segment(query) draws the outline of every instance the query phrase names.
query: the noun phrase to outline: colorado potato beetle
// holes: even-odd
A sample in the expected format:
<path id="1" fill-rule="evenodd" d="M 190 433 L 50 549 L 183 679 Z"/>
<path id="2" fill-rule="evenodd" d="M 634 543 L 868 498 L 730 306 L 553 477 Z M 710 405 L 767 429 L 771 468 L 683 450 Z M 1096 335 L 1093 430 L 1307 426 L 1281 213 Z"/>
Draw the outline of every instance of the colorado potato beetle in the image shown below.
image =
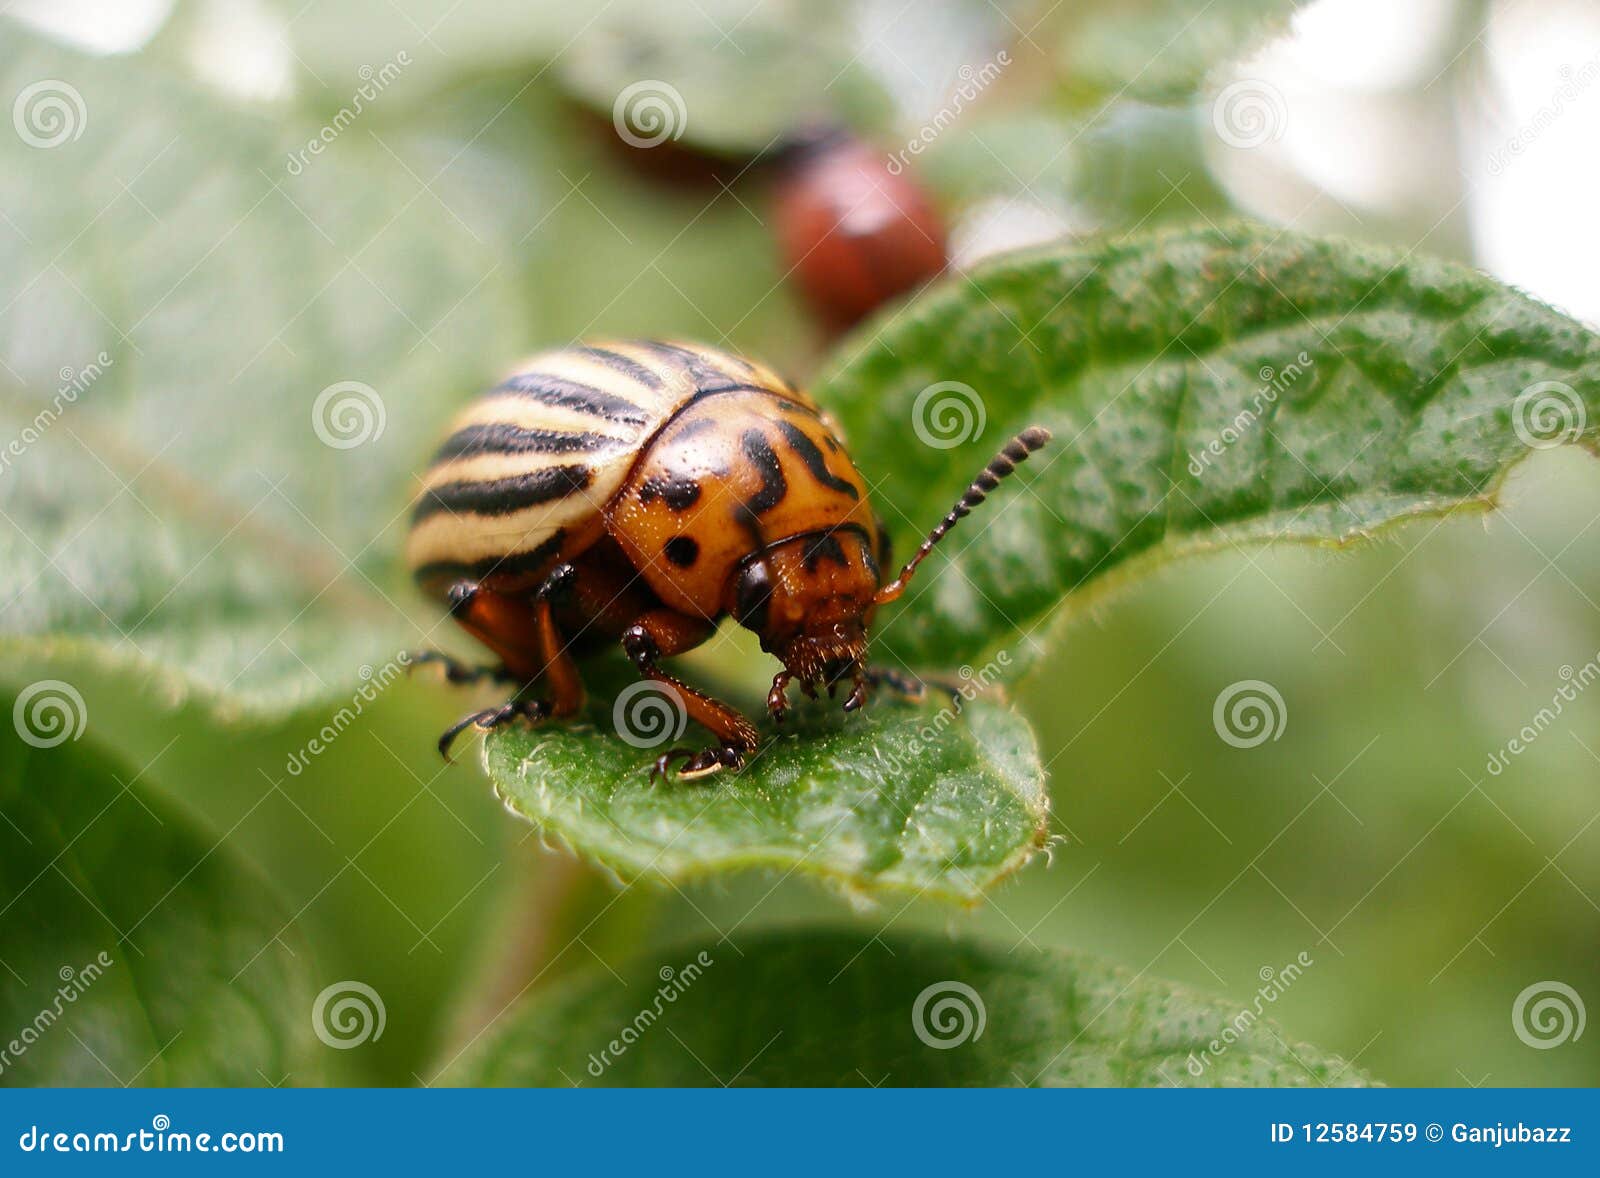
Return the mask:
<path id="1" fill-rule="evenodd" d="M 717 742 L 703 750 L 672 749 L 657 758 L 654 774 L 681 758 L 680 778 L 696 778 L 741 765 L 758 743 L 758 731 L 739 711 L 664 672 L 659 661 L 702 644 L 727 614 L 760 636 L 761 648 L 782 662 L 766 701 L 773 718 L 782 721 L 791 682 L 810 696 L 848 684 L 845 710 L 859 709 L 875 685 L 918 694 L 918 681 L 864 661 L 875 609 L 898 598 L 932 547 L 1050 435 L 1037 425 L 1024 430 L 1002 448 L 894 578 L 885 582 L 890 540 L 869 502 L 867 487 L 828 417 L 809 396 L 763 366 L 719 350 L 685 343 L 630 341 L 577 346 L 535 355 L 459 415 L 425 475 L 412 520 L 406 559 L 418 584 L 500 659 L 499 667 L 472 668 L 432 651 L 417 658 L 442 664 L 452 682 L 494 678 L 520 687 L 508 703 L 466 716 L 441 736 L 441 754 L 468 725 L 487 730 L 521 717 L 533 721 L 574 715 L 584 702 L 577 661 L 605 644 L 618 642 L 639 673 L 670 691 Z"/>

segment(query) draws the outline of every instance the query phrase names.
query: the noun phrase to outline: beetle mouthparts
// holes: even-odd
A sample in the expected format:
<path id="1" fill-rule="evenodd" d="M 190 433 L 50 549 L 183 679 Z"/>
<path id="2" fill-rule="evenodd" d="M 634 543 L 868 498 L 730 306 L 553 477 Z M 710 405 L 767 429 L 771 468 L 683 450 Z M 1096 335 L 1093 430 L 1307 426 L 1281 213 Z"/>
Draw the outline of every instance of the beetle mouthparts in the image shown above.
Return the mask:
<path id="1" fill-rule="evenodd" d="M 803 683 L 831 686 L 854 675 L 861 664 L 866 644 L 865 632 L 858 626 L 850 627 L 837 626 L 824 634 L 802 634 L 791 640 L 783 650 L 781 657 L 787 671 Z"/>

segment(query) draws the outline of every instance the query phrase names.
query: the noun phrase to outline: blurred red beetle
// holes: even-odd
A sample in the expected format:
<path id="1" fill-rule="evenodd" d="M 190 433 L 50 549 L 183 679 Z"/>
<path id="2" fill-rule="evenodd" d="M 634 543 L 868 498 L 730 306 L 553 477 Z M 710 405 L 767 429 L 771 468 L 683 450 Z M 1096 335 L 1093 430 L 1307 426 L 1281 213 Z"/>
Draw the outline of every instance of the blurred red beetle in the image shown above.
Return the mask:
<path id="1" fill-rule="evenodd" d="M 812 135 L 785 151 L 776 196 L 775 232 L 784 264 L 819 317 L 833 329 L 846 329 L 895 296 L 916 289 L 943 271 L 947 261 L 945 228 L 927 193 L 906 171 L 892 172 L 885 156 L 845 131 L 831 130 Z"/>

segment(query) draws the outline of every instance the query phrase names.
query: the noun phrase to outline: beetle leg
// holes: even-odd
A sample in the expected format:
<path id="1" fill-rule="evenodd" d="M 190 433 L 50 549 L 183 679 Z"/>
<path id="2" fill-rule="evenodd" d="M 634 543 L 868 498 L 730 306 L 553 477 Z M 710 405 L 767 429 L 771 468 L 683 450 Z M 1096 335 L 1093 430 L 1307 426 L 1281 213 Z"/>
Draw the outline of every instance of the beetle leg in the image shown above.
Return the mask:
<path id="1" fill-rule="evenodd" d="M 572 716 L 582 709 L 585 698 L 583 684 L 576 665 L 555 619 L 555 606 L 573 599 L 578 572 L 571 563 L 563 562 L 552 569 L 536 593 L 534 608 L 535 633 L 543 663 L 543 675 L 550 689 L 550 715 L 557 717 Z"/>
<path id="2" fill-rule="evenodd" d="M 500 657 L 506 669 L 517 683 L 532 683 L 544 669 L 545 659 L 537 626 L 535 605 L 525 596 L 510 595 L 471 585 L 454 587 L 451 592 L 451 613 L 465 630 Z"/>
<path id="3" fill-rule="evenodd" d="M 794 676 L 785 669 L 775 674 L 767 699 L 768 712 L 776 723 L 782 723 L 789 709 L 787 689 Z"/>
<path id="4" fill-rule="evenodd" d="M 927 687 L 931 684 L 950 696 L 954 710 L 959 713 L 962 709 L 964 698 L 961 687 L 949 681 L 937 678 L 922 679 L 908 673 L 884 666 L 868 666 L 864 672 L 865 679 L 872 688 L 885 687 L 907 700 L 920 701 L 925 698 Z"/>
<path id="5" fill-rule="evenodd" d="M 439 738 L 438 747 L 441 755 L 446 761 L 450 760 L 450 747 L 457 736 L 468 727 L 476 727 L 485 734 L 522 716 L 535 723 L 552 714 L 550 705 L 541 700 L 534 699 L 524 700 L 515 698 L 502 705 L 472 713 L 449 727 Z"/>
<path id="6" fill-rule="evenodd" d="M 479 591 L 479 587 L 476 582 L 468 581 L 460 581 L 451 585 L 446 594 L 449 614 L 454 617 L 459 617 L 470 605 L 473 599 Z"/>
<path id="7" fill-rule="evenodd" d="M 503 664 L 499 666 L 473 666 L 437 650 L 426 649 L 408 652 L 408 671 L 423 665 L 436 664 L 442 666 L 446 681 L 455 684 L 477 683 L 486 680 L 502 683 L 520 683 L 524 681 Z M 475 581 L 463 580 L 451 585 L 446 594 L 450 615 L 464 623 L 481 588 Z M 469 626 L 469 632 L 478 633 Z"/>
<path id="8" fill-rule="evenodd" d="M 410 673 L 420 666 L 436 664 L 442 667 L 446 680 L 453 684 L 461 684 L 491 681 L 498 683 L 513 683 L 518 682 L 505 667 L 487 665 L 475 666 L 459 660 L 441 651 L 429 649 L 407 652 L 407 669 Z"/>
<path id="9" fill-rule="evenodd" d="M 865 704 L 868 694 L 868 685 L 867 672 L 857 663 L 852 676 L 852 689 L 843 706 L 843 710 L 847 712 L 855 711 Z"/>
<path id="10" fill-rule="evenodd" d="M 744 763 L 744 756 L 739 750 L 725 746 L 700 750 L 688 748 L 674 748 L 660 755 L 653 764 L 650 777 L 653 783 L 658 777 L 665 778 L 671 774 L 670 766 L 673 760 L 683 758 L 683 763 L 676 772 L 679 780 L 694 780 L 711 775 L 725 767 L 735 769 L 741 768 Z"/>
<path id="11" fill-rule="evenodd" d="M 726 768 L 742 768 L 746 754 L 756 748 L 760 736 L 752 724 L 734 708 L 691 687 L 661 669 L 657 660 L 696 646 L 714 631 L 714 623 L 661 607 L 642 614 L 621 636 L 624 650 L 642 677 L 662 685 L 682 706 L 688 716 L 712 732 L 720 743 L 697 752 L 684 749 L 669 750 L 658 758 L 651 776 L 665 775 L 672 760 L 687 753 L 687 758 L 676 774 L 680 780 L 692 780 L 708 776 Z"/>
<path id="12" fill-rule="evenodd" d="M 537 592 L 537 598 L 559 605 L 571 600 L 574 595 L 578 574 L 576 567 L 571 562 L 563 562 L 552 569 L 540 586 Z"/>
<path id="13" fill-rule="evenodd" d="M 451 592 L 452 611 L 463 627 L 503 658 L 507 677 L 526 686 L 543 676 L 552 695 L 548 701 L 516 697 L 499 707 L 472 713 L 447 730 L 438 741 L 441 753 L 448 761 L 450 746 L 456 736 L 470 726 L 488 731 L 520 717 L 536 722 L 552 716 L 569 716 L 581 709 L 584 697 L 581 679 L 555 623 L 550 598 L 571 582 L 570 566 L 558 566 L 533 599 L 502 594 L 476 586 L 459 586 Z"/>

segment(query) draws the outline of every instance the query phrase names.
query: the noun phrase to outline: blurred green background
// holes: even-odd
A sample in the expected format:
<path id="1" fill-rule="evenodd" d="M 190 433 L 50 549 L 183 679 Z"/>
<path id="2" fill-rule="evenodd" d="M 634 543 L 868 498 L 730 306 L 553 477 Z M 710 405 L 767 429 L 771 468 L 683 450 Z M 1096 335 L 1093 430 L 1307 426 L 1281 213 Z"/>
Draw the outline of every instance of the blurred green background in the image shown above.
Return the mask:
<path id="1" fill-rule="evenodd" d="M 472 761 L 442 769 L 431 736 L 464 710 L 465 696 L 427 681 L 400 683 L 298 778 L 284 764 L 328 718 L 324 708 L 269 726 L 224 727 L 191 703 L 169 713 L 134 679 L 68 656 L 8 663 L 12 690 L 47 674 L 71 679 L 87 698 L 93 737 L 274 879 L 317 956 L 317 978 L 360 977 L 384 994 L 390 1026 L 382 1041 L 332 1060 L 349 1082 L 423 1082 L 477 1020 L 506 956 L 582 969 L 675 937 L 728 936 L 810 918 L 938 928 L 1017 946 L 1071 946 L 1249 1003 L 1262 976 L 1306 953 L 1315 963 L 1271 1010 L 1284 1029 L 1399 1085 L 1556 1085 L 1600 1082 L 1600 1034 L 1536 1051 L 1514 1034 L 1511 1006 L 1524 987 L 1553 978 L 1600 1004 L 1600 695 L 1584 695 L 1499 776 L 1484 765 L 1600 647 L 1600 467 L 1572 450 L 1534 454 L 1507 486 L 1504 511 L 1405 527 L 1358 551 L 1226 553 L 1169 567 L 1073 620 L 1052 659 L 1017 690 L 1051 770 L 1053 849 L 971 914 L 917 903 L 863 907 L 797 879 L 753 875 L 677 889 L 612 890 L 506 816 Z M 1242 65 L 1222 66 L 1190 97 L 1186 53 L 1225 58 L 1167 5 L 823 4 L 698 3 L 649 6 L 659 30 L 622 4 L 593 12 L 483 0 L 363 0 L 359 3 L 179 2 L 144 4 L 13 4 L 0 34 L 51 38 L 184 78 L 299 142 L 333 116 L 364 75 L 403 51 L 413 62 L 345 134 L 402 162 L 383 176 L 422 257 L 463 234 L 496 260 L 495 309 L 529 348 L 582 335 L 681 335 L 736 347 L 805 379 L 829 346 L 785 280 L 768 227 L 768 177 L 738 162 L 777 119 L 838 116 L 893 149 L 943 105 L 961 70 L 1005 50 L 1015 64 L 936 138 L 920 167 L 952 225 L 957 261 L 1049 236 L 1241 215 L 1471 261 L 1590 322 L 1600 315 L 1592 199 L 1600 87 L 1556 90 L 1600 50 L 1600 16 L 1591 5 L 1545 0 L 1396 4 L 1319 0 Z M 617 144 L 604 95 L 609 77 L 677 77 L 680 69 L 690 121 L 723 156 L 723 182 L 663 179 Z M 1282 137 L 1247 152 L 1217 138 L 1211 101 L 1234 75 L 1272 79 L 1292 111 Z M 1243 678 L 1272 682 L 1288 708 L 1283 738 L 1250 750 L 1225 745 L 1211 724 L 1217 693 Z M 717 673 L 749 676 L 751 645 L 729 634 L 692 658 Z M 812 103 L 739 104 L 740 91 L 761 79 Z M 1493 155 L 1530 119 L 1546 128 L 1505 167 Z M 426 612 L 394 574 L 392 595 L 420 617 Z M 1133 68 L 1104 46 L 1140 45 Z M 512 356 L 483 356 L 485 376 Z"/>

